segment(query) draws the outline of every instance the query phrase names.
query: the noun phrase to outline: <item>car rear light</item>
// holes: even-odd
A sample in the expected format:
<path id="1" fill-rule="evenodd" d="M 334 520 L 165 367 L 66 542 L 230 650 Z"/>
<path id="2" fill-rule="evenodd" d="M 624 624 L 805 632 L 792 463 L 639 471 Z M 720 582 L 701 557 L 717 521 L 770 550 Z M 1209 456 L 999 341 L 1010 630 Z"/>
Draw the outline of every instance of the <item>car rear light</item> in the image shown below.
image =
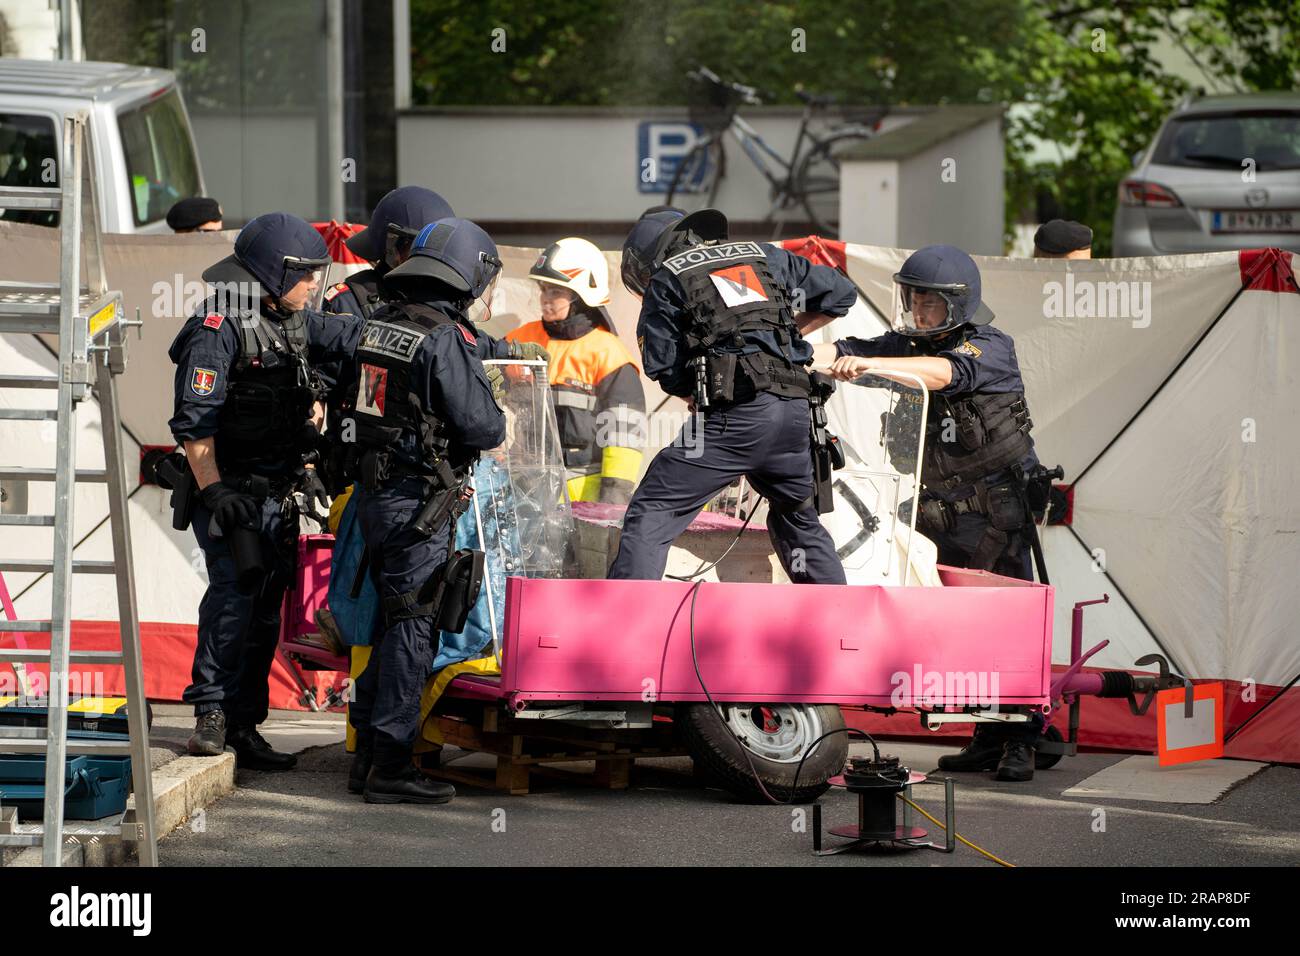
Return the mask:
<path id="1" fill-rule="evenodd" d="M 1181 206 L 1182 204 L 1177 195 L 1167 188 L 1158 184 L 1139 180 L 1126 180 L 1121 184 L 1119 197 L 1121 204 L 1129 206 L 1164 207 L 1164 208 Z"/>

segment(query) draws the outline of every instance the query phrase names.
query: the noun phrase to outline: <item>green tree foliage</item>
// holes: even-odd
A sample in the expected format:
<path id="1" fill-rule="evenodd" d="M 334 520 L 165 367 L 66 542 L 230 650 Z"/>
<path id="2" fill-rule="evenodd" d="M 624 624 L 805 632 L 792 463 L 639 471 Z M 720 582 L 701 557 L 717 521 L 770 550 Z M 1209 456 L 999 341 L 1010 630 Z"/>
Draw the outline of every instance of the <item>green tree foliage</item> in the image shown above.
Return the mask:
<path id="1" fill-rule="evenodd" d="M 772 102 L 793 104 L 796 87 L 837 94 L 845 103 L 898 105 L 953 103 L 1029 104 L 1013 114 L 1007 130 L 1007 226 L 1032 215 L 1037 198 L 1048 194 L 1063 214 L 1094 226 L 1099 254 L 1108 252 L 1117 185 L 1177 100 L 1197 84 L 1212 92 L 1295 88 L 1300 78 L 1300 0 L 822 0 L 785 3 L 751 0 L 546 0 L 412 0 L 412 71 L 415 101 L 425 105 L 661 105 L 687 102 L 685 71 L 703 62 L 719 73 L 773 92 Z M 1193 80 L 1169 72 L 1158 52 L 1179 49 L 1200 71 Z M 1052 160 L 1031 163 L 1032 145 L 1043 142 L 1054 145 Z M 492 52 L 493 30 L 504 29 L 505 52 Z M 801 31 L 805 52 L 795 52 L 796 29 Z"/>

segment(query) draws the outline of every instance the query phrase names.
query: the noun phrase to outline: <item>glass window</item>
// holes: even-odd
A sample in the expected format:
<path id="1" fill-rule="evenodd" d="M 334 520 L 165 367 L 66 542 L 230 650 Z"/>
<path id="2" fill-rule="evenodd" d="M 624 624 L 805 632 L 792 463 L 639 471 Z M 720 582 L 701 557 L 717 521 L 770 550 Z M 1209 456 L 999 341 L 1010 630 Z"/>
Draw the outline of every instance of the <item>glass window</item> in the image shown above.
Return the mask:
<path id="1" fill-rule="evenodd" d="M 120 116 L 119 122 L 132 200 L 134 224 L 141 226 L 161 220 L 176 201 L 199 194 L 199 178 L 186 120 L 176 90 L 172 91 Z"/>
<path id="2" fill-rule="evenodd" d="M 53 118 L 30 114 L 2 113 L 0 117 L 0 185 L 22 187 L 58 187 L 56 131 Z M 58 226 L 59 216 L 57 211 L 5 210 L 0 213 L 1 220 L 52 226 Z"/>
<path id="3" fill-rule="evenodd" d="M 1156 164 L 1209 168 L 1242 169 L 1242 160 L 1253 159 L 1259 171 L 1300 168 L 1300 112 L 1280 110 L 1246 111 L 1228 115 L 1191 115 L 1172 121 L 1164 132 L 1153 159 Z"/>

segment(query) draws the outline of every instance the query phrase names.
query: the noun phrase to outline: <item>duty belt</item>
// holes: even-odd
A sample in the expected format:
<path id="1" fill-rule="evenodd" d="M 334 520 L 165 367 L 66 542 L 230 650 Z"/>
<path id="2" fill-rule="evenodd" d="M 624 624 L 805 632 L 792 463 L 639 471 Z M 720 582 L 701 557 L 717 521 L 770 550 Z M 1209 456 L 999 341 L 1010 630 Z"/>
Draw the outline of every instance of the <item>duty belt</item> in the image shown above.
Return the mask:
<path id="1" fill-rule="evenodd" d="M 226 483 L 238 491 L 258 498 L 265 499 L 269 498 L 280 499 L 287 497 L 297 488 L 298 480 L 296 476 L 280 478 L 274 478 L 257 475 L 247 475 L 224 479 Z"/>
<path id="2" fill-rule="evenodd" d="M 946 502 L 955 514 L 973 513 L 980 514 L 987 514 L 987 507 L 981 502 L 979 493 L 975 493 L 968 497 Z"/>

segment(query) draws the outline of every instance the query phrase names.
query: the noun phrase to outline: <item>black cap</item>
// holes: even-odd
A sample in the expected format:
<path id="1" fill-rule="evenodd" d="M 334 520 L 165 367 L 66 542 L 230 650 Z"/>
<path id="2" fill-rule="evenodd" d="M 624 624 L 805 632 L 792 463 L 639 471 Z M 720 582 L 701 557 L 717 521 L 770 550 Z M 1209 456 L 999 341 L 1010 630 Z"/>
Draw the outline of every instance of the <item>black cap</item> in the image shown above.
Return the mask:
<path id="1" fill-rule="evenodd" d="M 218 221 L 223 218 L 221 208 L 215 199 L 207 197 L 191 197 L 180 200 L 171 207 L 166 216 L 166 223 L 173 230 L 194 229 L 208 222 Z"/>
<path id="2" fill-rule="evenodd" d="M 1088 227 L 1078 222 L 1056 219 L 1043 224 L 1037 231 L 1034 238 L 1035 247 L 1043 252 L 1056 255 L 1062 255 L 1082 249 L 1090 249 L 1093 238 L 1093 231 Z"/>

